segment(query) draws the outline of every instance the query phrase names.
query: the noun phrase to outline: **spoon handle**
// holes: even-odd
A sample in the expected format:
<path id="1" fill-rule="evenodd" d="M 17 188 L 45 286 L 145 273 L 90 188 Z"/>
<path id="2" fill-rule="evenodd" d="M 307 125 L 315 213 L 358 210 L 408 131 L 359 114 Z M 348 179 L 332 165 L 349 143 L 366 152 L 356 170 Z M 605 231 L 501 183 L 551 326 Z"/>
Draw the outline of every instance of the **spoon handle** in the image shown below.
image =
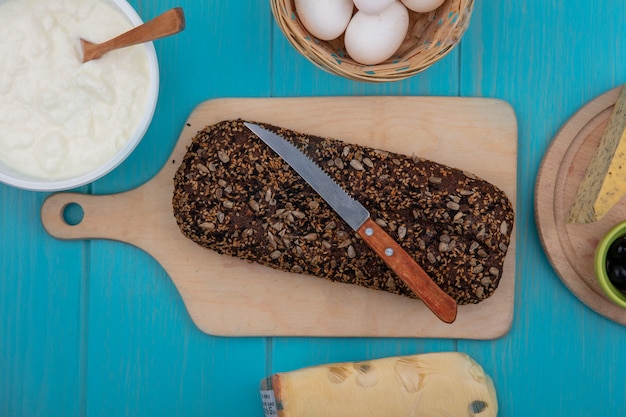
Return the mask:
<path id="1" fill-rule="evenodd" d="M 167 11 L 153 19 L 122 34 L 105 42 L 98 44 L 91 43 L 81 38 L 81 42 L 83 49 L 83 62 L 99 58 L 106 53 L 112 50 L 130 46 L 154 40 L 178 33 L 185 28 L 185 19 L 182 7 L 177 7 Z"/>

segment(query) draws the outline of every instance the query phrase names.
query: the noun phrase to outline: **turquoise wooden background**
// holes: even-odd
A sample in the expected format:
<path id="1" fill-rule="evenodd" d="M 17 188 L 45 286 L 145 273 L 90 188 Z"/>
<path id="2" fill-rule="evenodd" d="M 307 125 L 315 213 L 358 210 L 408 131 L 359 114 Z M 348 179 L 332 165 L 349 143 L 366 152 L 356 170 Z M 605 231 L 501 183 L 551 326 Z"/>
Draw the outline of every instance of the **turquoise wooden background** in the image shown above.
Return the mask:
<path id="1" fill-rule="evenodd" d="M 626 2 L 622 0 L 477 0 L 470 28 L 458 49 L 426 71 L 405 81 L 378 85 L 351 81 L 322 72 L 294 51 L 273 21 L 268 1 L 260 0 L 135 0 L 131 2 L 145 21 L 173 6 L 184 6 L 188 26 L 182 34 L 156 42 L 162 85 L 154 122 L 135 153 L 110 175 L 78 191 L 101 194 L 125 191 L 148 181 L 165 162 L 189 113 L 199 102 L 218 97 L 313 96 L 324 95 L 432 95 L 493 97 L 509 101 L 517 113 L 519 128 L 516 307 L 512 329 L 505 337 L 491 341 L 419 339 L 227 338 L 205 335 L 193 325 L 171 281 L 157 262 L 139 249 L 121 243 L 104 241 L 58 241 L 44 233 L 38 213 L 46 194 L 23 191 L 0 185 L 0 416 L 263 416 L 257 385 L 269 373 L 329 362 L 456 349 L 474 356 L 494 379 L 499 398 L 501 416 L 562 416 L 621 415 L 626 407 L 626 329 L 598 315 L 576 299 L 553 273 L 540 245 L 534 221 L 533 196 L 536 173 L 545 150 L 560 126 L 580 107 L 598 95 L 626 81 Z"/>

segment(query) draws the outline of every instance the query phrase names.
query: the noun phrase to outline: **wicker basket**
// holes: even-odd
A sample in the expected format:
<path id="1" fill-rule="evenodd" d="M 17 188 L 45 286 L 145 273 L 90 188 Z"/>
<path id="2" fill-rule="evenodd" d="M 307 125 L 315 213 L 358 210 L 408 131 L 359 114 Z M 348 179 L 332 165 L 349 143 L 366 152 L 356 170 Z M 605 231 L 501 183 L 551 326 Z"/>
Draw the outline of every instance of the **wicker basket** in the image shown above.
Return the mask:
<path id="1" fill-rule="evenodd" d="M 409 11 L 410 23 L 407 37 L 395 55 L 385 62 L 375 65 L 363 65 L 351 59 L 346 53 L 343 42 L 343 37 L 330 41 L 318 40 L 304 28 L 296 13 L 294 0 L 270 0 L 274 18 L 289 42 L 304 56 L 319 67 L 331 73 L 354 80 L 376 82 L 397 81 L 411 76 L 428 68 L 452 50 L 459 42 L 469 24 L 474 0 L 447 0 L 435 11 L 428 13 L 417 13 Z"/>

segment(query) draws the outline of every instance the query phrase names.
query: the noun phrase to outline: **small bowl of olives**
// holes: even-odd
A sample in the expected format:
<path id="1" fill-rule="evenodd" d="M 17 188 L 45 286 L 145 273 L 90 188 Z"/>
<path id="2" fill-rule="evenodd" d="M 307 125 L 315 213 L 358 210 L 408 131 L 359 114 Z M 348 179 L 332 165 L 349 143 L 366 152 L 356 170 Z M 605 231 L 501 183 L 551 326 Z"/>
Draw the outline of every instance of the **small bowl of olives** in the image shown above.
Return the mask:
<path id="1" fill-rule="evenodd" d="M 621 307 L 626 308 L 626 220 L 613 227 L 601 240 L 596 248 L 594 260 L 594 266 L 595 274 L 602 289 L 613 303 Z"/>

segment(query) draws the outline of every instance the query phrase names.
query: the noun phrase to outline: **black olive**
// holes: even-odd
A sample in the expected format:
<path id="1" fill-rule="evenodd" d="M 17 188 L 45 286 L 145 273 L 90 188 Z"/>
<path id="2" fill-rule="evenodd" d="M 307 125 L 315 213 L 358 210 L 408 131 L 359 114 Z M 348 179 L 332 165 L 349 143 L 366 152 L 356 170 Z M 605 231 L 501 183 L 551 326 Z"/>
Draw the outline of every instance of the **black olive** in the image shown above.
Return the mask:
<path id="1" fill-rule="evenodd" d="M 626 265 L 623 263 L 612 262 L 610 260 L 607 264 L 607 270 L 609 279 L 614 286 L 618 289 L 622 291 L 626 291 Z"/>
<path id="2" fill-rule="evenodd" d="M 607 255 L 608 258 L 615 260 L 620 260 L 626 264 L 626 236 L 622 236 L 614 241 L 610 246 Z"/>

